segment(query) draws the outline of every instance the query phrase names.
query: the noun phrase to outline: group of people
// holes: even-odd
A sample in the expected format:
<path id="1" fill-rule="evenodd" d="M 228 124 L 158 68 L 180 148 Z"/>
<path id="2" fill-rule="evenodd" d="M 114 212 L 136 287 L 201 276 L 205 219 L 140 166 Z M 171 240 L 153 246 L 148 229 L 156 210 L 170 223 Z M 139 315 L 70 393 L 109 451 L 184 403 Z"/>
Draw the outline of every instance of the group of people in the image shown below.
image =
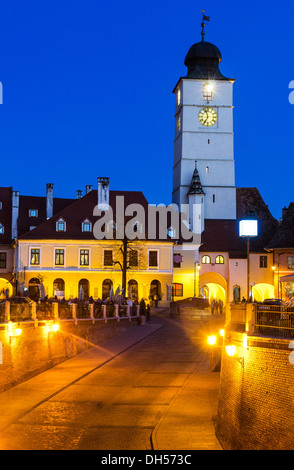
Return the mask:
<path id="1" fill-rule="evenodd" d="M 211 313 L 214 314 L 222 314 L 223 312 L 223 301 L 220 299 L 213 299 L 211 302 Z"/>

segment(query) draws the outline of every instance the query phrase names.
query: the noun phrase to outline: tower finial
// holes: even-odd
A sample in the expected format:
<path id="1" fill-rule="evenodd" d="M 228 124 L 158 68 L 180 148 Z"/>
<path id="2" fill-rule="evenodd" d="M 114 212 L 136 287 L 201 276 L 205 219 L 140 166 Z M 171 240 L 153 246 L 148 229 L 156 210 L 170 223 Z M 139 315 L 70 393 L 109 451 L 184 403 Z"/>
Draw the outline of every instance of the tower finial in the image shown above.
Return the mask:
<path id="1" fill-rule="evenodd" d="M 204 38 L 205 36 L 205 30 L 204 32 L 205 25 L 204 21 L 210 21 L 210 17 L 209 17 L 205 15 L 204 14 L 204 10 L 202 10 L 203 15 L 202 24 L 201 22 L 202 29 L 201 33 L 202 37 L 202 42 L 206 41 L 205 40 Z"/>

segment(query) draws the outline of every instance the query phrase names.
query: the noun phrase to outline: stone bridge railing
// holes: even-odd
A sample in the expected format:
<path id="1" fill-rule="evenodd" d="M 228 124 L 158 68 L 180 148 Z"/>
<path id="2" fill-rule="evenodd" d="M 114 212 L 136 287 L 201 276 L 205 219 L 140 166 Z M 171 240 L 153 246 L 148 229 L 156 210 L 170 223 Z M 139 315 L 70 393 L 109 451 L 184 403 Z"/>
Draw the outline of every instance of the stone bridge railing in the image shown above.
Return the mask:
<path id="1" fill-rule="evenodd" d="M 52 320 L 72 320 L 76 322 L 78 320 L 92 320 L 93 324 L 97 320 L 104 320 L 106 323 L 108 318 L 116 318 L 119 322 L 121 318 L 128 318 L 139 317 L 139 305 L 134 306 L 114 304 L 109 305 L 97 303 L 82 304 L 76 303 L 61 303 L 57 302 L 47 303 L 28 302 L 20 303 L 15 303 L 8 301 L 0 302 L 0 324 L 11 322 L 34 322 Z"/>

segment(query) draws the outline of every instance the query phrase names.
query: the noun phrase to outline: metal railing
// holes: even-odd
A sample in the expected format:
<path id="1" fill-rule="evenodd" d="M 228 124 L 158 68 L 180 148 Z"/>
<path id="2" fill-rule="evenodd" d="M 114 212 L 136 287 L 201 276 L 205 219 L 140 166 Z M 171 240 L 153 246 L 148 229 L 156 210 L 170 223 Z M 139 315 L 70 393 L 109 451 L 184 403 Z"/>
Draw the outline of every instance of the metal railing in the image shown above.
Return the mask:
<path id="1" fill-rule="evenodd" d="M 232 331 L 241 332 L 249 331 L 251 332 L 248 334 L 286 338 L 294 337 L 294 306 L 279 305 L 238 303 L 232 303 L 230 306 L 230 327 Z"/>
<path id="2" fill-rule="evenodd" d="M 283 337 L 294 337 L 294 307 L 285 307 L 273 305 L 256 305 L 255 314 L 254 331 L 256 334 L 260 334 L 268 336 Z"/>
<path id="3" fill-rule="evenodd" d="M 242 302 L 244 303 L 237 303 L 231 304 L 231 326 L 234 331 L 244 332 L 246 328 L 247 314 L 247 310 L 246 303 Z"/>

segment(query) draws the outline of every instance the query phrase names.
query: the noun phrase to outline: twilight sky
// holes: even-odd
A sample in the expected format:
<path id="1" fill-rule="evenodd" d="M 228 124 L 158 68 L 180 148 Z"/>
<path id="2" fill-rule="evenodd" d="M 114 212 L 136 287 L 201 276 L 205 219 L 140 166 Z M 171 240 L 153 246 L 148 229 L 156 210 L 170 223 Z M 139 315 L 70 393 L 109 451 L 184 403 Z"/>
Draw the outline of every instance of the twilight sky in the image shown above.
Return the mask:
<path id="1" fill-rule="evenodd" d="M 294 2 L 282 0 L 278 4 L 264 0 L 240 2 L 233 1 L 151 0 L 146 1 L 90 0 L 0 0 L 0 80 L 3 85 L 3 103 L 0 107 L 0 151 L 2 167 L 0 186 L 11 186 L 22 194 L 44 196 L 47 182 L 54 183 L 54 196 L 75 198 L 76 191 L 91 183 L 96 190 L 97 176 L 110 176 L 110 189 L 143 191 L 149 203 L 171 203 L 174 129 L 174 97 L 172 91 L 180 76 L 187 75 L 184 60 L 191 45 L 201 40 L 202 8 L 211 19 L 206 28 L 206 40 L 218 46 L 223 58 L 219 68 L 224 75 L 236 79 L 234 86 L 234 114 L 236 181 L 238 187 L 257 187 L 275 217 L 279 219 L 283 207 L 294 201 L 293 172 L 294 105 L 289 102 L 289 84 L 294 78 Z"/>

